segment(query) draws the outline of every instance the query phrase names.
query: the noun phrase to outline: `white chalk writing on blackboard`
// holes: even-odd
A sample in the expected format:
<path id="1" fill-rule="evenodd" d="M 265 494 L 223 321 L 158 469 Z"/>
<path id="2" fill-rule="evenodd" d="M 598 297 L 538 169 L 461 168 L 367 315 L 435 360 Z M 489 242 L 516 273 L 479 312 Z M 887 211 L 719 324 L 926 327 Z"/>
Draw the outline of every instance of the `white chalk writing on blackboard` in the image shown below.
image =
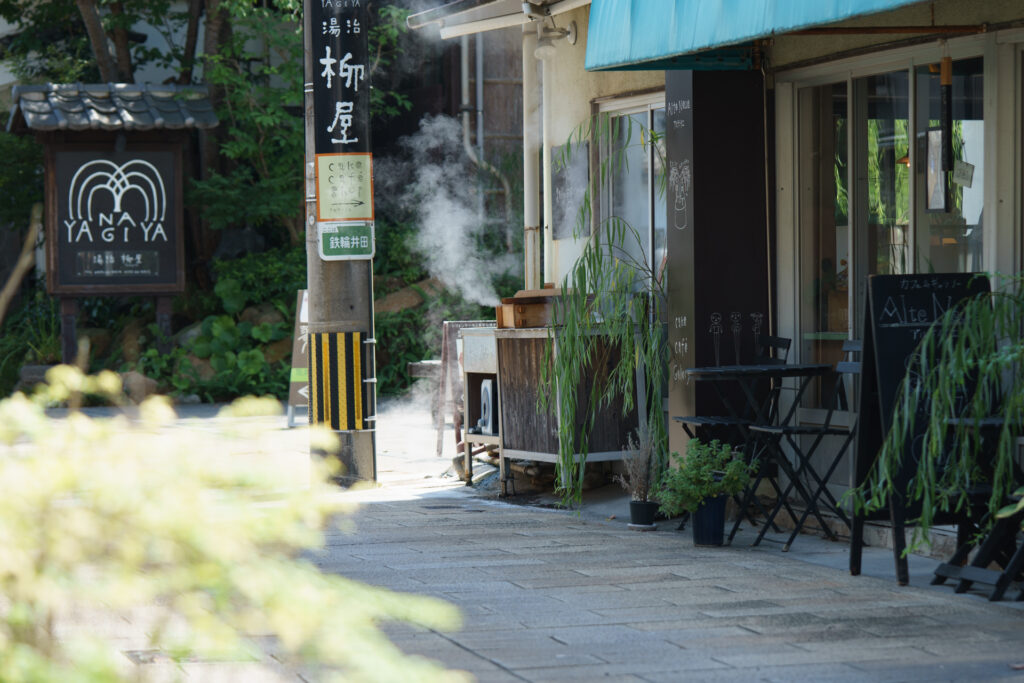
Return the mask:
<path id="1" fill-rule="evenodd" d="M 669 117 L 675 116 L 675 115 L 691 109 L 691 100 L 687 98 L 666 102 L 666 112 Z"/>
<path id="2" fill-rule="evenodd" d="M 674 161 L 670 162 L 669 184 L 673 198 L 673 206 L 674 226 L 681 230 L 688 228 L 689 199 L 692 182 L 692 176 L 690 160 L 686 159 L 681 161 Z"/>
<path id="3" fill-rule="evenodd" d="M 720 366 L 720 343 L 724 328 L 722 324 L 722 314 L 714 311 L 711 315 L 711 323 L 709 330 L 713 338 L 715 361 L 716 366 Z"/>

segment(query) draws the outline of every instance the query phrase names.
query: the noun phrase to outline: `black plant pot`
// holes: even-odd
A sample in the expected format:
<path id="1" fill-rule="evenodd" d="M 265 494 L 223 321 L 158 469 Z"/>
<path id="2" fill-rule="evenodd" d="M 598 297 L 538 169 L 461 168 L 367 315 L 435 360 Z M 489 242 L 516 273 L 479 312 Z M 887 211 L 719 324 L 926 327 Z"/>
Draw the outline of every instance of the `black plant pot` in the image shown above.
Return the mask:
<path id="1" fill-rule="evenodd" d="M 630 523 L 639 526 L 652 526 L 654 523 L 655 516 L 659 508 L 659 503 L 652 501 L 630 501 Z"/>
<path id="2" fill-rule="evenodd" d="M 706 498 L 692 515 L 691 524 L 693 535 L 694 546 L 722 546 L 724 541 L 725 510 L 728 496 L 724 494 L 714 498 Z"/>

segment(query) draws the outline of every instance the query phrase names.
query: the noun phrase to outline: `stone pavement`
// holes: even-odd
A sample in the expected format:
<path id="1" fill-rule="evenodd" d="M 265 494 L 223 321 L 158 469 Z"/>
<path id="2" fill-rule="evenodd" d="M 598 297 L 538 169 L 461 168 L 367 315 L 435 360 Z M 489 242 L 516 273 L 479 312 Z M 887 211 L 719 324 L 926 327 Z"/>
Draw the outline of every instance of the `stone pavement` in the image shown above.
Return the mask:
<path id="1" fill-rule="evenodd" d="M 434 456 L 434 433 L 426 410 L 394 404 L 382 414 L 378 439 L 378 487 L 338 491 L 339 498 L 360 504 L 352 516 L 352 531 L 330 533 L 327 548 L 313 558 L 324 570 L 394 590 L 436 596 L 458 605 L 465 617 L 462 630 L 442 633 L 395 625 L 384 626 L 399 648 L 474 674 L 479 681 L 563 681 L 599 679 L 621 681 L 849 681 L 1024 680 L 1024 603 L 989 603 L 979 595 L 955 595 L 952 588 L 927 585 L 934 560 L 911 556 L 912 585 L 899 588 L 894 579 L 890 551 L 866 548 L 863 576 L 848 575 L 846 545 L 803 535 L 786 554 L 776 542 L 749 548 L 752 532 L 743 531 L 732 548 L 694 549 L 689 535 L 664 522 L 655 532 L 635 532 L 626 527 L 628 500 L 617 488 L 586 495 L 581 514 L 497 501 L 445 474 L 454 451 L 448 432 L 444 458 Z M 273 666 L 272 660 L 261 666 L 193 662 L 166 668 L 192 681 L 315 681 Z M 299 474 L 308 471 L 308 446 L 303 429 L 281 429 L 274 435 L 274 446 Z M 203 429 L 215 411 L 205 406 L 184 409 L 180 429 Z"/>
<path id="2" fill-rule="evenodd" d="M 848 575 L 846 545 L 803 535 L 786 554 L 773 542 L 750 549 L 751 531 L 740 535 L 732 548 L 694 548 L 689 536 L 668 523 L 649 533 L 628 530 L 625 497 L 584 508 L 582 514 L 506 503 L 477 496 L 473 489 L 438 474 L 449 461 L 434 458 L 429 419 L 414 412 L 382 419 L 378 455 L 380 488 L 338 494 L 362 504 L 354 514 L 354 532 L 332 534 L 317 562 L 323 569 L 386 588 L 441 597 L 459 606 L 464 614 L 463 630 L 446 634 L 389 625 L 388 633 L 404 651 L 428 656 L 487 681 L 550 681 L 603 679 L 620 681 L 819 680 L 849 681 L 1024 680 L 1024 607 L 1024 603 L 989 603 L 979 595 L 956 595 L 951 587 L 929 587 L 933 559 L 911 557 L 912 585 L 900 588 L 894 580 L 891 551 L 867 548 L 862 577 Z"/>

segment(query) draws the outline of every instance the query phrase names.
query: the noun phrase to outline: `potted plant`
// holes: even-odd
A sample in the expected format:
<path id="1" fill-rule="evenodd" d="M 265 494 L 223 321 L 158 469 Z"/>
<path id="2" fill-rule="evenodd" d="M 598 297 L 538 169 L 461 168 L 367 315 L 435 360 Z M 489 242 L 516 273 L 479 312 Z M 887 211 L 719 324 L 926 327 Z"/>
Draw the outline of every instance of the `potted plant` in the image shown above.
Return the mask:
<path id="1" fill-rule="evenodd" d="M 660 504 L 651 498 L 656 472 L 652 458 L 652 442 L 649 430 L 642 428 L 637 431 L 638 437 L 635 441 L 631 434 L 625 449 L 627 454 L 623 457 L 624 472 L 615 476 L 615 480 L 630 494 L 630 527 L 646 530 L 655 528 L 654 519 Z"/>
<path id="2" fill-rule="evenodd" d="M 572 236 L 583 243 L 581 253 L 561 283 L 561 295 L 553 304 L 546 350 L 547 362 L 541 365 L 541 381 L 545 389 L 539 394 L 538 411 L 552 410 L 558 417 L 558 488 L 567 507 L 580 504 L 589 439 L 604 409 L 620 400 L 624 417 L 635 411 L 639 427 L 650 432 L 650 480 L 655 483 L 668 462 L 668 437 L 662 398 L 670 362 L 666 330 L 667 283 L 662 265 L 651 263 L 646 256 L 646 240 L 634 226 L 619 216 L 602 217 L 593 211 L 592 192 L 597 186 L 589 186 L 577 214 Z M 565 167 L 573 154 L 587 154 L 594 146 L 618 150 L 591 172 L 592 178 L 603 178 L 625 163 L 627 150 L 647 149 L 650 144 L 656 154 L 664 155 L 663 141 L 657 132 L 629 121 L 624 132 L 603 112 L 574 130 L 556 162 Z M 663 192 L 668 178 L 663 171 L 656 180 Z"/>
<path id="3" fill-rule="evenodd" d="M 751 466 L 747 464 L 742 454 L 729 445 L 716 440 L 706 443 L 698 439 L 691 439 L 687 447 L 687 456 L 683 458 L 673 452 L 673 460 L 679 461 L 679 467 L 668 467 L 659 480 L 657 494 L 661 511 L 669 517 L 675 517 L 686 511 L 691 514 L 694 544 L 700 546 L 721 546 L 724 540 L 725 506 L 728 496 L 738 494 L 748 486 L 751 480 Z"/>

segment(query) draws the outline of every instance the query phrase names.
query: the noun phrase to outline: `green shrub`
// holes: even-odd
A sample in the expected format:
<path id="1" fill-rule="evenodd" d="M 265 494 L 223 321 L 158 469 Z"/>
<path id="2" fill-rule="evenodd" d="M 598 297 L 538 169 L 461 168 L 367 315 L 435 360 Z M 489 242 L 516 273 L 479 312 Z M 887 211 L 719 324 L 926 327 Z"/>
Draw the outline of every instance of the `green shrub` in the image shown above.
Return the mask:
<path id="1" fill-rule="evenodd" d="M 217 277 L 218 285 L 222 289 L 226 287 L 244 297 L 246 304 L 271 302 L 288 316 L 294 317 L 293 309 L 297 290 L 306 289 L 307 279 L 306 250 L 303 246 L 275 248 L 229 260 L 214 261 L 213 270 Z M 225 280 L 235 281 L 230 285 L 223 284 Z"/>
<path id="2" fill-rule="evenodd" d="M 0 332 L 0 397 L 11 393 L 19 380 L 19 371 L 24 363 L 47 364 L 59 362 L 61 353 L 61 333 L 58 303 L 40 288 L 29 293 L 17 308 L 12 309 L 2 324 Z"/>
<path id="3" fill-rule="evenodd" d="M 661 504 L 660 510 L 669 517 L 674 517 L 685 511 L 694 512 L 707 498 L 714 498 L 724 494 L 735 495 L 743 491 L 750 483 L 753 467 L 747 464 L 741 452 L 733 450 L 730 445 L 716 440 L 706 443 L 692 438 L 687 445 L 687 454 L 684 460 L 676 453 L 672 453 L 672 459 L 678 462 L 678 467 L 668 467 L 661 476 L 658 487 L 657 498 Z"/>
<path id="4" fill-rule="evenodd" d="M 43 147 L 32 137 L 15 135 L 0 130 L 0 158 L 3 162 L 0 166 L 0 229 L 24 230 L 28 226 L 31 208 L 34 203 L 43 201 Z"/>

